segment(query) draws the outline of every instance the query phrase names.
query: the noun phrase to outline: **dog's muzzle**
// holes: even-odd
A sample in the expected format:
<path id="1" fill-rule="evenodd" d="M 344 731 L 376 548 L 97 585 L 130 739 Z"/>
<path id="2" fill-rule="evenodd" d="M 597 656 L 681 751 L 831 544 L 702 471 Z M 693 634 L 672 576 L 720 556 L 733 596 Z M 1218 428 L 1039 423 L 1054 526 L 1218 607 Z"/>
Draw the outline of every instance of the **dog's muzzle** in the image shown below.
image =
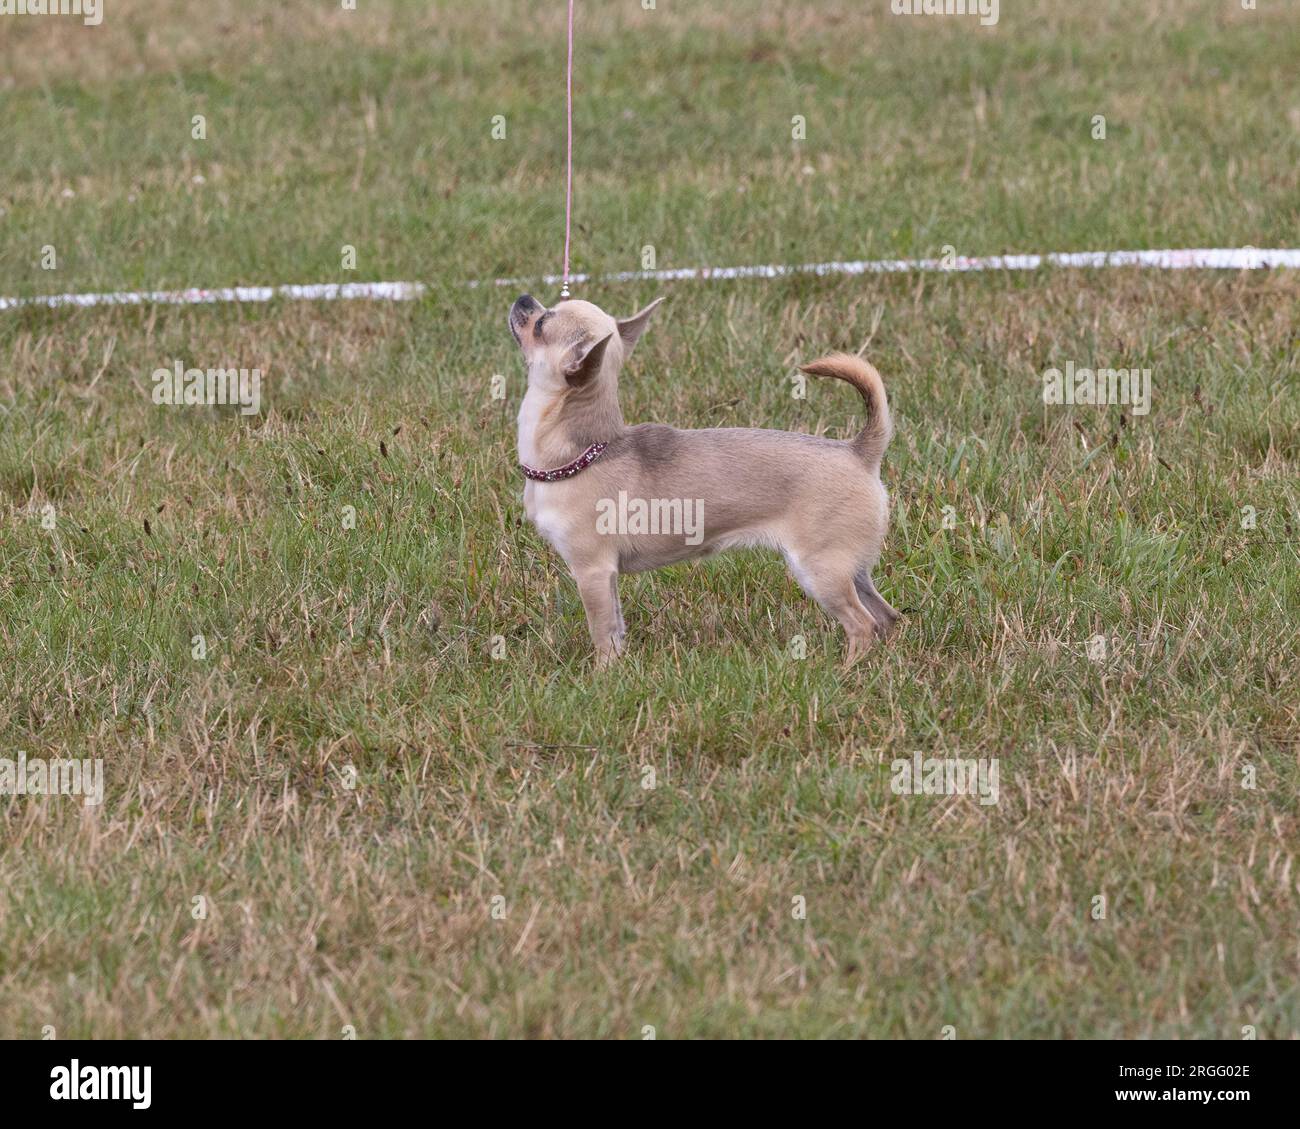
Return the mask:
<path id="1" fill-rule="evenodd" d="M 510 329 L 518 340 L 521 331 L 535 312 L 543 308 L 531 295 L 526 294 L 520 296 L 511 307 L 509 318 Z"/>

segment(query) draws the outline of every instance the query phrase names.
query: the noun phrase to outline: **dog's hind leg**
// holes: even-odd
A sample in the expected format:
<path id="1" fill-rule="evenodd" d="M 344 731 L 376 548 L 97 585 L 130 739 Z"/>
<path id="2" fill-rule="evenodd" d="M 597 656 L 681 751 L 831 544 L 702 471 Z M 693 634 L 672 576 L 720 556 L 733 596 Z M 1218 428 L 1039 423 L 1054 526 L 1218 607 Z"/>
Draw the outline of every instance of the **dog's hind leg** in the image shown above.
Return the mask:
<path id="1" fill-rule="evenodd" d="M 875 623 L 877 631 L 882 639 L 887 637 L 896 627 L 901 614 L 894 608 L 879 594 L 868 572 L 864 569 L 857 573 L 854 580 L 856 593 Z"/>
<path id="2" fill-rule="evenodd" d="M 852 572 L 840 567 L 840 563 L 832 558 L 805 560 L 797 559 L 793 553 L 786 551 L 786 558 L 796 579 L 807 593 L 829 614 L 838 620 L 845 629 L 848 639 L 845 666 L 851 666 L 869 650 L 877 633 L 876 621 L 860 600 Z"/>

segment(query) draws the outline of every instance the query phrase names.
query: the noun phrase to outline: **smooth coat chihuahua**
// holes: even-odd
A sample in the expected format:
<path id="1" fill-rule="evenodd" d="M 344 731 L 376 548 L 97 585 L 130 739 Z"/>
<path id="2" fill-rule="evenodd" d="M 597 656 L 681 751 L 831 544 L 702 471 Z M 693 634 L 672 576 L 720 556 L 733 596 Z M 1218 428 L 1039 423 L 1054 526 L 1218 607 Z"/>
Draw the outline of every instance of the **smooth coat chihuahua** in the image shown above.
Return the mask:
<path id="1" fill-rule="evenodd" d="M 653 569 L 738 546 L 765 546 L 781 551 L 800 587 L 841 623 L 848 634 L 847 665 L 893 629 L 900 614 L 881 597 L 870 579 L 888 527 L 888 497 L 880 478 L 881 460 L 893 430 L 884 384 L 873 366 L 854 356 L 834 353 L 802 368 L 806 373 L 840 379 L 854 386 L 866 402 L 864 430 L 849 441 L 773 430 L 738 428 L 683 430 L 657 424 L 625 425 L 618 401 L 618 376 L 661 298 L 628 319 L 616 320 L 588 301 L 567 299 L 548 309 L 526 294 L 512 305 L 508 323 L 527 364 L 527 388 L 518 419 L 518 453 L 525 475 L 524 503 L 528 517 L 569 566 L 579 588 L 599 666 L 622 654 L 625 629 L 617 588 L 619 573 Z M 672 528 L 686 510 L 694 514 L 695 529 Z"/>

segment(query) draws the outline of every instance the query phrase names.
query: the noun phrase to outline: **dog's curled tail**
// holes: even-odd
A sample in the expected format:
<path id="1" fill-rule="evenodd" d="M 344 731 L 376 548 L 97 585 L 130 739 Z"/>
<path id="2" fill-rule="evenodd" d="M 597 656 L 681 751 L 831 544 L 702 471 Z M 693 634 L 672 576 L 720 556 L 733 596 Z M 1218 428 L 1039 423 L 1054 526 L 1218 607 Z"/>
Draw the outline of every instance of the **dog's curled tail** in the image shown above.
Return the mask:
<path id="1" fill-rule="evenodd" d="M 870 467 L 878 469 L 885 450 L 893 434 L 892 419 L 882 378 L 873 366 L 857 356 L 844 353 L 833 353 L 801 367 L 801 371 L 811 375 L 835 378 L 851 384 L 862 396 L 866 406 L 866 424 L 851 443 Z"/>

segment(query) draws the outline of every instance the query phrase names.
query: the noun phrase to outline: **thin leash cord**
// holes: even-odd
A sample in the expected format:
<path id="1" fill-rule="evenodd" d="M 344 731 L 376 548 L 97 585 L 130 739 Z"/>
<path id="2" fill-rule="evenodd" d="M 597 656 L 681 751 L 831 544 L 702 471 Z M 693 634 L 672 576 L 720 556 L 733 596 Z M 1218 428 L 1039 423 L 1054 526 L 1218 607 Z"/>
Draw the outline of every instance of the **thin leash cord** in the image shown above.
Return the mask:
<path id="1" fill-rule="evenodd" d="M 572 110 L 573 62 L 574 40 L 573 36 L 574 0 L 568 0 L 568 52 L 566 114 L 567 118 L 567 161 L 566 210 L 563 273 L 561 292 L 561 299 L 569 298 L 570 249 L 573 175 L 572 161 L 573 147 L 573 114 Z"/>

